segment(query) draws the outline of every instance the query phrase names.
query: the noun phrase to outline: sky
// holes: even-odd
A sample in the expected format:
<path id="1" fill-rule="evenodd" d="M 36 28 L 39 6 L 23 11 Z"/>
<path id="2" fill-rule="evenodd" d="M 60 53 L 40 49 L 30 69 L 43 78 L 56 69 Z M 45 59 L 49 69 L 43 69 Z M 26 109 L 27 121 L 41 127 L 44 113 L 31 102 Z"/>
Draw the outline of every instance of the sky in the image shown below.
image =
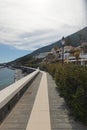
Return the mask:
<path id="1" fill-rule="evenodd" d="M 87 18 L 86 14 L 87 4 L 87 0 L 0 0 L 0 63 L 10 61 L 22 56 L 28 54 L 37 49 L 50 44 L 56 41 L 61 39 L 63 36 L 67 36 L 87 26 Z"/>

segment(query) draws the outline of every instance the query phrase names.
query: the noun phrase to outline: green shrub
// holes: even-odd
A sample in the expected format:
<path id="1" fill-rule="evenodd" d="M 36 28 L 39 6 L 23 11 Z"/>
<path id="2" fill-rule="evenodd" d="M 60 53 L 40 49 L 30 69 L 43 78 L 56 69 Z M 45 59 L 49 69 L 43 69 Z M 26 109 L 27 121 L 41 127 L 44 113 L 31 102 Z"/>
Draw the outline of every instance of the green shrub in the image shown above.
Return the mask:
<path id="1" fill-rule="evenodd" d="M 48 71 L 53 77 L 54 78 L 56 83 L 61 96 L 63 96 L 68 105 L 71 109 L 72 113 L 76 120 L 77 119 L 81 121 L 86 123 L 87 125 L 87 68 L 85 67 L 79 66 L 81 65 L 68 64 L 64 64 L 63 66 L 60 64 L 49 64 L 45 66 Z"/>

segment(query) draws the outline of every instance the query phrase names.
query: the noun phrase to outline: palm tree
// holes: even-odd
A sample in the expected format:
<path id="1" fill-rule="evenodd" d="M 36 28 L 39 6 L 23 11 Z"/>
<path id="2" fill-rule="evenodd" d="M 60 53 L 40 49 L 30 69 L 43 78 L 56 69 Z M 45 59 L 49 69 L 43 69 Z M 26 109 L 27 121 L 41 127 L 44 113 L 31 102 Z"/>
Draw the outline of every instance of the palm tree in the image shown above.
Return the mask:
<path id="1" fill-rule="evenodd" d="M 77 62 L 78 65 L 78 61 L 80 57 L 80 50 L 75 50 L 74 53 L 75 58 Z"/>
<path id="2" fill-rule="evenodd" d="M 78 65 L 78 61 L 80 57 L 80 51 L 82 50 L 75 48 L 73 48 L 70 52 L 71 55 L 75 57 L 77 63 Z"/>

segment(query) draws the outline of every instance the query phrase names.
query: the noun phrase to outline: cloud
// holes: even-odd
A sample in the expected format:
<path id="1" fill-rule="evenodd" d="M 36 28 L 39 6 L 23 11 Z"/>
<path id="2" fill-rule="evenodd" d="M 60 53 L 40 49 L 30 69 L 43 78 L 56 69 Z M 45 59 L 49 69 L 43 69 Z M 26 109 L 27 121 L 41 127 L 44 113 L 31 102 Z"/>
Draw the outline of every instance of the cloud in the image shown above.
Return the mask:
<path id="1" fill-rule="evenodd" d="M 9 45 L 16 48 L 16 49 L 25 50 L 31 50 L 31 51 L 43 46 L 47 45 L 58 40 L 63 36 L 66 36 L 86 26 L 85 17 L 84 13 L 85 13 L 84 9 L 82 8 L 85 6 L 82 6 L 84 2 L 82 2 L 83 0 L 38 0 L 0 0 L 0 42 L 4 44 Z"/>
<path id="2" fill-rule="evenodd" d="M 38 47 L 44 46 L 53 42 L 58 38 L 56 34 L 56 31 L 50 30 L 43 31 L 39 30 L 32 32 L 25 32 L 25 33 L 23 32 L 19 33 L 19 32 L 15 32 L 15 29 L 14 31 L 10 30 L 9 31 L 10 33 L 7 33 L 9 32 L 3 29 L 1 33 L 0 34 L 1 43 L 15 47 L 16 49 L 31 50 L 37 49 L 37 47 L 40 48 Z M 11 33 L 12 31 L 14 33 Z M 15 34 L 17 33 L 17 35 Z"/>

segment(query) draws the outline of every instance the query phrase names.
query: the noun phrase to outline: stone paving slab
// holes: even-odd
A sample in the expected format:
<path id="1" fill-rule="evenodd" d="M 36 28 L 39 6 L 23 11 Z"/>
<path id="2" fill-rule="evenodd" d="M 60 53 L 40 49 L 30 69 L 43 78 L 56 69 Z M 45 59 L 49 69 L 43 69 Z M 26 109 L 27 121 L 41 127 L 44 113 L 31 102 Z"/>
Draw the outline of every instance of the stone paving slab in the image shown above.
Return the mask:
<path id="1" fill-rule="evenodd" d="M 7 117 L 0 126 L 0 130 L 26 130 L 27 123 L 30 116 L 31 112 L 34 102 L 37 92 L 41 79 L 42 75 L 41 72 L 35 79 L 32 84 L 31 84 L 27 90 L 21 98 L 13 109 L 9 114 Z"/>
<path id="2" fill-rule="evenodd" d="M 57 88 L 56 90 L 56 85 L 54 81 L 50 75 L 48 74 L 47 73 L 48 85 L 48 90 L 49 100 L 50 110 L 51 126 L 52 129 L 50 130 L 87 130 L 87 127 L 81 124 L 81 123 L 76 122 L 72 119 L 73 118 L 69 116 L 69 111 L 63 98 L 60 97 Z"/>

